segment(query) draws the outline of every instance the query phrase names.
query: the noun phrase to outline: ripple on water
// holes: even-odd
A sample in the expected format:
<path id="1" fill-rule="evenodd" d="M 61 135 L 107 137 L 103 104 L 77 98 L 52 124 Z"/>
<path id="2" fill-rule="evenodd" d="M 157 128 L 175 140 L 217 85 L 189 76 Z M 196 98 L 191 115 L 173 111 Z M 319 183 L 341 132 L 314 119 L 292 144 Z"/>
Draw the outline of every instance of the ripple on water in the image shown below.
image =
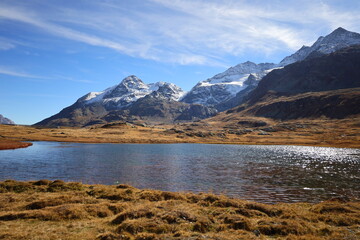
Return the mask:
<path id="1" fill-rule="evenodd" d="M 336 196 L 360 197 L 360 149 L 325 148 L 321 147 L 284 146 L 218 145 L 194 144 L 158 144 L 154 145 L 140 144 L 82 144 L 72 143 L 68 144 L 48 142 L 35 142 L 33 146 L 29 148 L 9 151 L 0 151 L 0 179 L 28 180 L 45 179 L 59 179 L 87 183 L 106 184 L 127 183 L 142 188 L 152 188 L 169 191 L 186 191 L 223 193 L 230 196 L 270 203 L 279 202 L 296 202 L 303 201 L 316 202 Z"/>

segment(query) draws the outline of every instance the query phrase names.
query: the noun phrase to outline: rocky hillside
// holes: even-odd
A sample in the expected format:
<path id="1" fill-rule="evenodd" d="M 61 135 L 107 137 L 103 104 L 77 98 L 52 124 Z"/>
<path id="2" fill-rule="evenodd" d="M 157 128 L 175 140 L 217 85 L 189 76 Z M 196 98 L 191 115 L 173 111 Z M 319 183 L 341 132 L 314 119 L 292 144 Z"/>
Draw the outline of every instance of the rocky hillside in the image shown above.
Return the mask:
<path id="1" fill-rule="evenodd" d="M 355 45 L 320 57 L 307 59 L 287 66 L 282 69 L 275 70 L 270 73 L 261 80 L 257 88 L 248 95 L 244 104 L 234 109 L 228 111 L 229 114 L 252 115 L 278 119 L 315 118 L 324 116 L 330 118 L 344 118 L 360 114 L 360 45 Z"/>
<path id="2" fill-rule="evenodd" d="M 7 118 L 0 114 L 0 124 L 11 124 L 9 125 L 14 124 L 15 124 L 13 121 Z"/>

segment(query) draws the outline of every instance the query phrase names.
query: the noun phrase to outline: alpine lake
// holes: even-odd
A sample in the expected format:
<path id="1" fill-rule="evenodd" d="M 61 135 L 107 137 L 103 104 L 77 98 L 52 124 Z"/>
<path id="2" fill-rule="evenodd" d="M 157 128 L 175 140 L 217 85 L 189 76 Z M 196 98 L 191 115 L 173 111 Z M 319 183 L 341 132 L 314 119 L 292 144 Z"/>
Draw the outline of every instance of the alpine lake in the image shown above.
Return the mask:
<path id="1" fill-rule="evenodd" d="M 34 142 L 32 147 L 21 149 L 0 151 L 0 180 L 12 179 L 22 181 L 26 181 L 43 179 L 81 182 L 85 184 L 103 184 L 110 185 L 122 183 L 126 183 L 138 188 L 145 188 L 181 192 L 209 192 L 266 203 L 287 202 L 317 202 L 335 197 L 360 197 L 360 149 L 297 146 L 197 144 L 94 144 L 47 142 Z"/>

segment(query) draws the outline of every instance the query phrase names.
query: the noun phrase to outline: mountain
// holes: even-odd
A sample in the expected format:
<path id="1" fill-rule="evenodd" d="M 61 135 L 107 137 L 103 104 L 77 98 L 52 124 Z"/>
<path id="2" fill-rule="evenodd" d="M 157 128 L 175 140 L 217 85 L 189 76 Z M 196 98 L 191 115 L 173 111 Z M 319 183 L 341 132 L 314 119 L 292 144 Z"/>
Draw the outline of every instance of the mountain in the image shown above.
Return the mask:
<path id="1" fill-rule="evenodd" d="M 244 103 L 238 107 L 228 111 L 229 114 L 251 115 L 271 118 L 285 120 L 300 118 L 317 118 L 323 116 L 330 118 L 345 118 L 354 115 L 360 115 L 360 45 L 355 45 L 315 58 L 310 58 L 288 65 L 281 69 L 274 70 L 263 78 L 258 85 L 245 99 Z"/>
<path id="2" fill-rule="evenodd" d="M 183 103 L 178 101 L 184 94 L 183 90 L 177 86 L 171 83 L 159 82 L 150 84 L 146 84 L 140 79 L 133 75 L 123 79 L 119 84 L 99 92 L 91 92 L 78 99 L 74 104 L 64 109 L 57 114 L 41 121 L 34 125 L 53 127 L 58 126 L 85 126 L 95 124 L 103 124 L 114 121 L 144 121 L 156 123 L 172 123 L 175 121 L 186 121 L 196 120 L 213 116 L 218 112 L 214 109 L 200 105 Z"/>
<path id="3" fill-rule="evenodd" d="M 308 57 L 314 57 L 325 54 L 328 54 L 338 50 L 349 46 L 354 45 L 360 44 L 360 34 L 358 33 L 348 31 L 343 28 L 339 27 L 327 36 L 323 37 L 323 36 L 319 37 L 317 41 L 310 47 L 308 46 L 304 46 L 297 51 L 293 54 L 289 56 L 284 58 L 279 64 L 279 66 L 285 66 L 305 59 Z"/>
<path id="4" fill-rule="evenodd" d="M 183 102 L 190 103 L 197 103 L 215 107 L 219 111 L 223 111 L 241 104 L 246 96 L 257 86 L 258 82 L 272 70 L 281 68 L 293 63 L 304 60 L 307 58 L 312 58 L 327 54 L 352 45 L 360 44 L 360 34 L 348 31 L 342 28 L 338 28 L 328 35 L 324 37 L 320 37 L 311 47 L 304 46 L 293 54 L 284 58 L 279 64 L 269 63 L 263 63 L 257 64 L 250 62 L 242 63 L 230 68 L 224 72 L 216 75 L 209 79 L 200 82 L 187 93 L 182 100 Z"/>
<path id="5" fill-rule="evenodd" d="M 10 125 L 15 124 L 13 121 L 5 117 L 0 114 L 0 124 L 5 124 Z"/>
<path id="6" fill-rule="evenodd" d="M 232 98 L 239 92 L 245 89 L 250 86 L 256 85 L 257 81 L 267 74 L 267 72 L 277 66 L 272 63 L 266 63 L 256 64 L 252 62 L 248 61 L 230 68 L 224 72 L 216 75 L 213 77 L 206 80 L 200 82 L 190 90 L 189 94 L 188 92 L 181 101 L 183 102 L 192 104 L 193 103 L 202 104 L 208 106 L 215 106 Z"/>
<path id="7" fill-rule="evenodd" d="M 118 85 L 109 88 L 101 92 L 91 92 L 82 97 L 78 101 L 85 105 L 90 105 L 95 103 L 99 103 L 103 105 L 107 110 L 114 110 L 123 109 L 129 106 L 136 101 L 141 98 L 153 92 L 158 90 L 161 86 L 168 86 L 162 89 L 167 91 L 166 95 L 168 99 L 171 99 L 175 101 L 179 100 L 185 93 L 182 89 L 175 85 L 171 83 L 159 82 L 150 84 L 146 84 L 140 79 L 133 75 L 131 75 L 122 80 Z"/>

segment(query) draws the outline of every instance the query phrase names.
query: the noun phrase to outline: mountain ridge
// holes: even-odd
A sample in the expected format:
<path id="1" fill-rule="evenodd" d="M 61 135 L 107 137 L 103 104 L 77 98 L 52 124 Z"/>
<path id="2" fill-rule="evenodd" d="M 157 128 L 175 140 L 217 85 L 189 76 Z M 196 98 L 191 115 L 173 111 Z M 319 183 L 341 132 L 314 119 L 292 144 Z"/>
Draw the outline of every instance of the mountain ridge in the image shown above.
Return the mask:
<path id="1" fill-rule="evenodd" d="M 7 118 L 0 114 L 0 124 L 13 125 L 16 123 L 14 122 L 8 118 Z"/>
<path id="2" fill-rule="evenodd" d="M 189 104 L 177 101 L 183 96 L 184 92 L 181 88 L 171 83 L 161 82 L 146 84 L 140 79 L 134 75 L 130 75 L 122 80 L 119 84 L 99 92 L 91 92 L 79 98 L 75 103 L 70 106 L 65 108 L 58 113 L 33 125 L 54 127 L 59 126 L 68 126 L 79 127 L 88 126 L 94 124 L 103 124 L 113 121 L 126 121 L 130 122 L 139 121 L 143 121 L 156 124 L 163 123 L 172 123 L 178 121 L 189 121 L 203 119 L 215 115 L 217 110 L 196 104 Z"/>

